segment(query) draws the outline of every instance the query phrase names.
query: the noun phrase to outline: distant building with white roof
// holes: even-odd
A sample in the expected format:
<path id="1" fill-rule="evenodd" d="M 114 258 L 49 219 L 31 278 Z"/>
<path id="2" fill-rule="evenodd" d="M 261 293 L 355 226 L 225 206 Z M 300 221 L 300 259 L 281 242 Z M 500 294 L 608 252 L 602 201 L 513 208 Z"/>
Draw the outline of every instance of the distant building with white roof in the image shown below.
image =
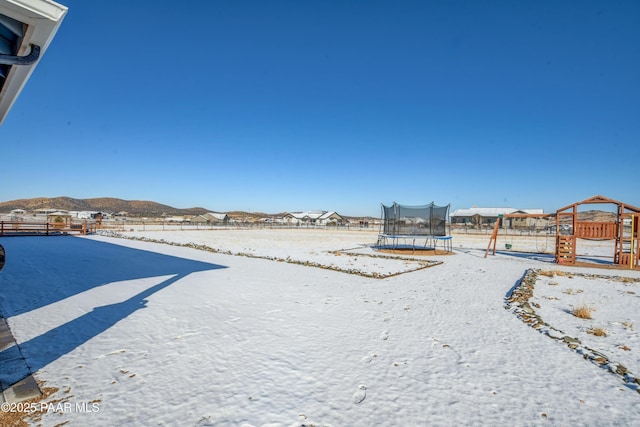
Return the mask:
<path id="1" fill-rule="evenodd" d="M 94 219 L 98 217 L 98 215 L 101 215 L 101 212 L 95 211 L 69 211 L 69 214 L 73 217 L 80 219 Z"/>
<path id="2" fill-rule="evenodd" d="M 306 211 L 304 212 L 291 212 L 287 213 L 283 216 L 282 221 L 284 224 L 295 225 L 343 225 L 345 219 L 340 215 L 334 211 Z"/>
<path id="3" fill-rule="evenodd" d="M 198 215 L 190 219 L 192 223 L 203 224 L 228 224 L 230 217 L 225 213 L 209 212 L 204 214 Z"/>
<path id="4" fill-rule="evenodd" d="M 457 209 L 450 215 L 452 225 L 453 224 L 493 225 L 499 217 L 509 214 L 544 214 L 544 209 L 518 209 L 507 207 L 502 208 L 490 207 L 486 208 L 478 207 L 471 207 L 473 208 Z M 517 228 L 530 226 L 536 224 L 538 219 L 534 218 L 507 218 L 503 223 L 503 227 L 508 228 Z"/>

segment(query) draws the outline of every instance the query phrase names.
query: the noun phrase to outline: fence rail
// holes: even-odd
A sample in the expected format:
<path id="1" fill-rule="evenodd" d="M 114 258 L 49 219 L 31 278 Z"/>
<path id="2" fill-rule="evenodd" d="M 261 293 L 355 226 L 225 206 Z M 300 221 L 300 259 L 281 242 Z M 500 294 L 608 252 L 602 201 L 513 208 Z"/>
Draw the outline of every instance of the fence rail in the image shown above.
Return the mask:
<path id="1" fill-rule="evenodd" d="M 88 234 L 95 233 L 95 224 L 84 221 L 81 223 L 60 223 L 38 222 L 0 221 L 0 236 L 18 236 L 51 235 L 74 234 L 84 235 Z"/>

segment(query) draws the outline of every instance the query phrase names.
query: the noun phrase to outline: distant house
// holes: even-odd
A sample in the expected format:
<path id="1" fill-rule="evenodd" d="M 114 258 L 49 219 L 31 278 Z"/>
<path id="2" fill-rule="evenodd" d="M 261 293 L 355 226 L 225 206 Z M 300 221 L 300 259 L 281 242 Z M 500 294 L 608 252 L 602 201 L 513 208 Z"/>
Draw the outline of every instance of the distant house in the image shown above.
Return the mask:
<path id="1" fill-rule="evenodd" d="M 266 223 L 281 224 L 279 225 L 286 224 L 286 223 L 283 217 L 281 216 L 277 216 L 273 217 L 269 217 L 261 218 L 261 222 L 262 221 Z"/>
<path id="2" fill-rule="evenodd" d="M 525 209 L 503 208 L 482 208 L 474 207 L 465 209 L 458 209 L 450 215 L 452 224 L 466 224 L 478 226 L 481 225 L 486 225 L 490 226 L 494 224 L 499 217 L 509 214 L 544 214 L 544 209 Z M 503 228 L 523 228 L 533 226 L 539 221 L 535 218 L 506 218 L 503 222 Z"/>
<path id="3" fill-rule="evenodd" d="M 209 212 L 204 214 L 195 216 L 196 217 L 191 218 L 191 223 L 201 224 L 224 225 L 228 224 L 230 219 L 228 215 L 224 213 Z"/>
<path id="4" fill-rule="evenodd" d="M 45 208 L 41 209 L 37 209 L 36 211 L 38 214 L 49 215 L 53 213 L 58 213 L 62 212 L 63 214 L 67 215 L 69 214 L 65 211 L 60 210 L 52 208 Z"/>
<path id="5" fill-rule="evenodd" d="M 221 213 L 211 212 L 204 214 L 204 216 L 209 219 L 211 223 L 218 224 L 226 224 L 228 223 L 230 218 L 229 217 L 226 213 Z"/>
<path id="6" fill-rule="evenodd" d="M 170 223 L 188 223 L 190 222 L 190 218 L 180 217 L 167 217 L 165 220 Z"/>
<path id="7" fill-rule="evenodd" d="M 193 224 L 206 224 L 208 223 L 208 219 L 202 215 L 199 215 L 192 217 L 190 221 Z"/>
<path id="8" fill-rule="evenodd" d="M 26 214 L 26 210 L 22 209 L 14 209 L 10 211 L 11 216 L 12 215 L 24 215 Z"/>
<path id="9" fill-rule="evenodd" d="M 100 216 L 102 216 L 102 213 L 97 211 L 70 211 L 69 213 L 70 215 L 79 219 L 96 219 Z"/>
<path id="10" fill-rule="evenodd" d="M 305 212 L 294 212 L 288 213 L 283 216 L 282 221 L 284 224 L 295 225 L 316 225 L 320 226 L 331 225 L 342 225 L 345 223 L 345 219 L 340 215 L 334 211 L 307 211 Z"/>

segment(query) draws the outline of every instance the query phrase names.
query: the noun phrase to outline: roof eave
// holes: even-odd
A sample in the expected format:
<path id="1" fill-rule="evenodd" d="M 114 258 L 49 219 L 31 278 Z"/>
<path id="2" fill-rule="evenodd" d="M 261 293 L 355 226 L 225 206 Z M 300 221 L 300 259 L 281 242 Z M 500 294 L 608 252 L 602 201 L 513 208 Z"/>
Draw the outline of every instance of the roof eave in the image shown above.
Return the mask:
<path id="1" fill-rule="evenodd" d="M 44 54 L 59 28 L 69 8 L 49 0 L 0 0 L 0 12 L 27 25 L 26 31 L 17 54 L 21 56 L 30 53 L 32 44 L 40 47 L 40 58 Z M 38 63 L 30 65 L 12 66 L 5 82 L 0 92 L 0 126 L 4 121 L 7 115 Z"/>

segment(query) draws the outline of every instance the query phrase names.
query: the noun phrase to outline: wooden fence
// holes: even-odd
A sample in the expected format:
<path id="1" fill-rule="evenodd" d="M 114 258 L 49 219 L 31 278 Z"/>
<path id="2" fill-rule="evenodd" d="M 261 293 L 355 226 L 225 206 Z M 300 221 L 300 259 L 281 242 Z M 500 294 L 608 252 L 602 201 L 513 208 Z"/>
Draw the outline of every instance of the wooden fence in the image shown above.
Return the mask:
<path id="1" fill-rule="evenodd" d="M 5 221 L 0 221 L 0 236 L 10 236 L 59 235 L 72 234 L 85 235 L 95 233 L 96 228 L 94 223 L 89 223 L 86 221 L 75 223 L 23 222 Z"/>

